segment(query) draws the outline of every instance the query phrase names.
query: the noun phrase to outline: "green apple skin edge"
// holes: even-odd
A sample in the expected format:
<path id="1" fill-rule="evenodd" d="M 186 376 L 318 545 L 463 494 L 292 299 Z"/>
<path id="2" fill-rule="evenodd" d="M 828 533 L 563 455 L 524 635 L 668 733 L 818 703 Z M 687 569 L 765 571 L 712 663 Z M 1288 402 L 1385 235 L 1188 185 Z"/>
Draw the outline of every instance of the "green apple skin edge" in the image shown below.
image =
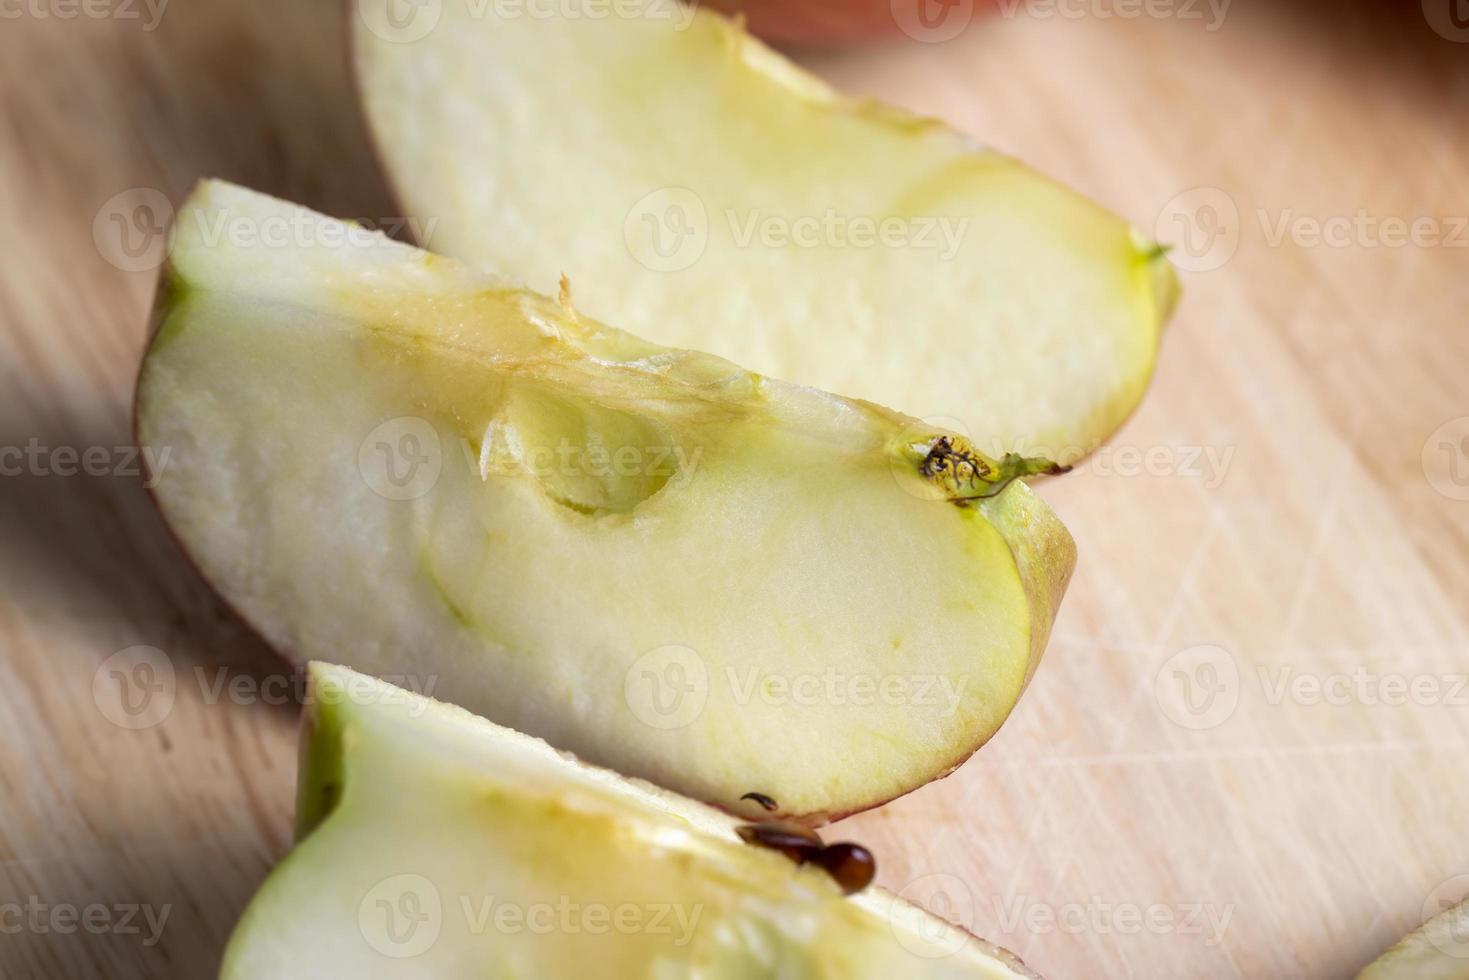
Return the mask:
<path id="1" fill-rule="evenodd" d="M 951 771 L 1000 728 L 1038 663 L 1076 554 L 1067 530 L 1020 478 L 1057 469 L 1046 460 L 985 456 L 966 438 L 873 405 L 766 378 L 708 354 L 663 348 L 583 317 L 569 291 L 557 300 L 312 212 L 222 183 L 206 182 L 183 207 L 136 400 L 139 440 L 167 463 L 152 477 L 162 514 L 205 576 L 272 646 L 297 663 L 318 658 L 413 682 L 422 690 L 610 767 L 748 816 L 764 815 L 745 795 L 760 792 L 780 802 L 776 816 L 813 824 L 879 804 Z"/>
<path id="2" fill-rule="evenodd" d="M 608 16 L 603 0 L 565 0 L 538 17 L 466 0 L 437 3 L 432 28 L 407 34 L 376 17 L 385 0 L 363 0 L 364 15 L 353 19 L 355 64 L 364 110 L 387 173 L 425 246 L 551 291 L 563 273 L 572 277 L 583 312 L 659 343 L 717 353 L 757 372 L 885 405 L 971 436 L 990 455 L 1018 452 L 1073 463 L 1118 429 L 1140 402 L 1152 374 L 1162 330 L 1178 297 L 1178 281 L 1164 251 L 1126 221 L 1024 164 L 939 123 L 878 102 L 839 94 L 719 14 L 659 0 L 629 0 Z"/>
<path id="3" fill-rule="evenodd" d="M 336 975 L 364 980 L 575 977 L 828 978 L 960 978 L 1012 980 L 1035 977 L 1013 956 L 874 886 L 847 898 L 823 870 L 738 841 L 734 819 L 690 800 L 585 764 L 537 740 L 344 668 L 313 663 L 303 726 L 298 796 L 299 840 L 248 906 L 223 955 L 222 980 L 315 980 Z"/>
<path id="4" fill-rule="evenodd" d="M 1356 980 L 1469 980 L 1469 901 L 1464 901 L 1430 918 L 1419 928 L 1406 936 L 1360 973 Z"/>

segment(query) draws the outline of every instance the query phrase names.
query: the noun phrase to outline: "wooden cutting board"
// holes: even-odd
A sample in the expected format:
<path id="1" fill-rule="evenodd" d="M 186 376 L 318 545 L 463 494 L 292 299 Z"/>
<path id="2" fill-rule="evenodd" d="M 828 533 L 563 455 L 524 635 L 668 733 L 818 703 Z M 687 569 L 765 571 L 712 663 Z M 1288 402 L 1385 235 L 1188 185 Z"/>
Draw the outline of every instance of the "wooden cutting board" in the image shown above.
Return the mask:
<path id="1" fill-rule="evenodd" d="M 1147 403 L 1104 455 L 1042 490 L 1074 531 L 1083 556 L 1046 661 L 1006 729 L 958 774 L 838 828 L 877 851 L 883 883 L 932 904 L 1056 978 L 1348 977 L 1436 904 L 1469 890 L 1468 852 L 1469 492 L 1469 48 L 1433 3 L 1398 5 L 1235 1 L 1220 24 L 1202 2 L 1153 3 L 1154 16 L 1124 17 L 1128 3 L 1079 1 L 992 16 L 945 43 L 906 42 L 805 59 L 840 85 L 938 115 L 1066 180 L 1178 246 L 1187 286 Z M 154 280 L 146 251 L 159 245 L 137 204 L 182 197 L 199 176 L 217 175 L 342 216 L 391 216 L 395 209 L 370 158 L 343 63 L 340 4 L 294 0 L 172 0 L 158 18 L 139 0 L 87 7 L 113 16 L 60 19 L 66 0 L 29 0 L 0 19 L 0 447 L 35 448 L 0 484 L 0 976 L 207 977 L 242 906 L 290 842 L 296 709 L 250 697 L 284 670 L 205 588 L 166 535 L 130 465 L 128 414 Z M 128 727 L 108 684 L 109 656 L 140 644 L 165 651 L 177 680 L 170 711 L 151 727 Z M 66 476 L 67 452 L 95 447 L 87 473 Z"/>

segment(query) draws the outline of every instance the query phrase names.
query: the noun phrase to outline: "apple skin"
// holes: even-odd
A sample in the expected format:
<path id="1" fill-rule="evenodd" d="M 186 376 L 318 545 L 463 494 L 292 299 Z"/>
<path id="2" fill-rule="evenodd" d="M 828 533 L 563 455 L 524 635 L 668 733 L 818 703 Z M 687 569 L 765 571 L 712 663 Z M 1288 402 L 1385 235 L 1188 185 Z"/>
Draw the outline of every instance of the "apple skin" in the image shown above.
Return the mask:
<path id="1" fill-rule="evenodd" d="M 731 14 L 744 14 L 751 32 L 769 41 L 809 47 L 828 47 L 904 36 L 896 12 L 906 12 L 915 21 L 934 23 L 946 16 L 966 17 L 992 9 L 997 0 L 703 0 L 703 5 Z M 952 6 L 952 12 L 942 9 L 945 5 Z"/>
<path id="2" fill-rule="evenodd" d="M 141 448 L 146 444 L 141 434 L 137 394 L 146 364 L 145 359 L 140 358 L 133 380 L 133 399 L 129 409 L 128 424 L 132 447 L 137 450 L 141 470 L 139 478 L 143 492 L 159 517 L 165 536 L 185 565 L 205 587 L 232 623 L 255 648 L 269 653 L 275 660 L 275 666 L 289 672 L 292 680 L 305 677 L 309 660 L 273 643 L 243 614 L 226 593 L 207 573 L 173 525 L 163 517 L 164 511 L 157 490 L 164 471 L 152 469 L 149 455 Z M 146 332 L 145 352 L 152 346 L 166 317 L 166 298 L 169 282 L 166 264 L 161 270 L 155 287 Z"/>
<path id="3" fill-rule="evenodd" d="M 1024 597 L 1032 613 L 1029 634 L 1023 642 L 1024 683 L 1030 679 L 1046 645 L 1047 635 L 1074 563 L 1075 549 L 1069 535 L 1037 498 L 1022 486 L 1012 486 L 1009 491 L 976 502 L 973 506 L 1008 546 Z M 784 817 L 814 826 L 879 805 L 917 785 L 897 790 L 850 796 L 833 806 L 789 809 L 766 815 L 755 803 L 735 802 L 732 795 L 723 801 L 731 811 L 753 817 Z M 217 576 L 220 566 L 202 553 L 196 554 L 186 534 L 175 538 L 204 578 L 232 606 L 229 596 L 241 594 Z M 928 771 L 925 779 L 938 778 L 953 771 L 993 733 L 993 729 L 978 738 L 957 740 L 947 746 L 953 754 Z M 174 271 L 171 263 L 164 275 L 150 332 L 157 338 L 161 325 L 161 314 L 183 295 L 166 285 Z M 261 629 L 256 621 L 256 632 L 267 637 L 286 661 L 301 665 L 306 653 L 287 637 Z M 139 384 L 134 423 L 140 445 L 149 442 L 143 407 L 144 384 Z M 153 497 L 167 516 L 167 494 L 154 490 Z M 173 260 L 192 254 L 186 237 Z M 149 474 L 158 488 L 165 485 L 162 472 Z M 874 406 L 865 406 L 875 418 L 888 414 Z M 778 798 L 790 800 L 783 791 Z M 240 611 L 249 616 L 249 606 Z"/>
<path id="4" fill-rule="evenodd" d="M 517 976 L 779 976 L 792 978 L 893 977 L 956 980 L 1041 980 L 1013 954 L 875 885 L 845 897 L 824 872 L 740 841 L 735 821 L 677 794 L 588 765 L 537 740 L 345 668 L 312 663 L 303 720 L 297 793 L 297 845 L 271 874 L 244 912 L 223 954 L 221 980 L 313 980 L 322 976 L 479 978 L 489 963 Z M 697 910 L 683 941 L 668 946 L 659 928 L 600 931 L 578 929 L 456 928 L 442 915 L 427 947 L 397 958 L 372 938 L 397 943 L 368 922 L 364 893 L 406 876 L 414 891 L 519 906 L 554 894 L 581 907 L 653 896 L 663 908 Z"/>
<path id="5" fill-rule="evenodd" d="M 1464 937 L 1469 929 L 1469 898 L 1429 919 L 1357 974 L 1356 980 L 1463 980 L 1469 976 L 1469 962 L 1464 959 L 1465 944 Z"/>

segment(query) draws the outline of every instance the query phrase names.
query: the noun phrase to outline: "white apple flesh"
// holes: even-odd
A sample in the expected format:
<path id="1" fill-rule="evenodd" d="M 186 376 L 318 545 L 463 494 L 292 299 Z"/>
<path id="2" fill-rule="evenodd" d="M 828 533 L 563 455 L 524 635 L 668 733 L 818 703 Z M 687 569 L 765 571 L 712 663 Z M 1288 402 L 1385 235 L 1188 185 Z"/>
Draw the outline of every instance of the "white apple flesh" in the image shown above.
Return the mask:
<path id="1" fill-rule="evenodd" d="M 1071 537 L 1018 476 L 1046 465 L 986 459 L 952 436 L 875 406 L 760 377 L 710 355 L 661 348 L 581 317 L 570 307 L 449 261 L 225 183 L 205 183 L 183 207 L 136 402 L 140 443 L 169 458 L 153 479 L 162 513 L 204 574 L 271 644 L 299 662 L 321 658 L 396 677 L 597 762 L 742 813 L 761 812 L 742 796 L 756 791 L 780 801 L 779 815 L 815 823 L 879 804 L 950 771 L 1000 728 L 1038 662 L 1075 557 Z"/>
<path id="2" fill-rule="evenodd" d="M 1361 972 L 1356 980 L 1469 980 L 1469 901 L 1462 901 L 1429 919 L 1419 928 L 1406 936 Z"/>
<path id="3" fill-rule="evenodd" d="M 732 819 L 691 801 L 586 765 L 538 741 L 339 667 L 312 665 L 298 795 L 298 844 L 255 895 L 225 950 L 222 980 L 315 980 L 335 976 L 374 980 L 521 977 L 888 978 L 990 980 L 1034 978 L 1017 958 L 876 887 L 846 898 L 824 871 L 737 840 Z"/>
<path id="4" fill-rule="evenodd" d="M 1118 217 L 1009 157 L 983 148 L 944 125 L 874 101 L 840 95 L 716 13 L 660 0 L 565 0 L 536 12 L 465 0 L 445 0 L 401 31 L 372 17 L 354 18 L 356 63 L 363 104 L 388 174 L 430 248 L 552 291 L 563 272 L 571 277 L 583 311 L 655 342 L 719 354 L 760 373 L 883 404 L 971 434 L 991 455 L 1013 450 L 1073 462 L 1117 429 L 1138 404 L 1150 379 L 1162 326 L 1173 306 L 1178 284 L 1163 252 Z"/>

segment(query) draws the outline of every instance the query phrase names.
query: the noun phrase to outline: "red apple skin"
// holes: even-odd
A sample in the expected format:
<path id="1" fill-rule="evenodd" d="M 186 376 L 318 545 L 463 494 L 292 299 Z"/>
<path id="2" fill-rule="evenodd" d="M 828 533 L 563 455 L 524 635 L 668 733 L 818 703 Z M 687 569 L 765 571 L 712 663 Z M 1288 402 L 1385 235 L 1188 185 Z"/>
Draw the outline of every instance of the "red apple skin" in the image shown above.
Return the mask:
<path id="1" fill-rule="evenodd" d="M 972 16 L 994 7 L 996 0 L 702 0 L 701 5 L 730 14 L 744 14 L 751 32 L 769 41 L 802 46 L 825 47 L 904 36 L 897 13 L 907 14 L 909 22 L 934 22 L 935 18 Z"/>

